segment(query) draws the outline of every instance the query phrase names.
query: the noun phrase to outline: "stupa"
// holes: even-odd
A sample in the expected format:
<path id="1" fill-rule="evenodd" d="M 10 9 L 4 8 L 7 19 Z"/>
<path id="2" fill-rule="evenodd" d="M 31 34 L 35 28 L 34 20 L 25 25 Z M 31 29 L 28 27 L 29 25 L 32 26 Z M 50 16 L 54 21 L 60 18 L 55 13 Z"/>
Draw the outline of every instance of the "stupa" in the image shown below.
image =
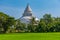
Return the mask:
<path id="1" fill-rule="evenodd" d="M 29 24 L 30 23 L 32 18 L 34 17 L 32 11 L 32 9 L 31 9 L 29 4 L 27 4 L 27 6 L 21 18 L 20 19 L 21 22 L 27 24 Z M 39 19 L 35 17 L 35 20 L 38 21 Z"/>

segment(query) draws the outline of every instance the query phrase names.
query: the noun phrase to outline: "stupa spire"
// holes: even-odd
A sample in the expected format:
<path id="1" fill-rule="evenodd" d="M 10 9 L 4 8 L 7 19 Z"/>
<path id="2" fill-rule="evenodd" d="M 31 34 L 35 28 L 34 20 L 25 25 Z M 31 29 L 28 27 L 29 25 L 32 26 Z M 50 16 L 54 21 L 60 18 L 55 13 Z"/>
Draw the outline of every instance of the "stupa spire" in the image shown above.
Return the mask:
<path id="1" fill-rule="evenodd" d="M 32 10 L 30 7 L 29 3 L 28 3 L 26 8 L 24 12 L 31 12 Z"/>
<path id="2" fill-rule="evenodd" d="M 28 3 L 26 8 L 23 14 L 23 16 L 32 16 L 32 9 L 30 7 L 29 3 Z"/>

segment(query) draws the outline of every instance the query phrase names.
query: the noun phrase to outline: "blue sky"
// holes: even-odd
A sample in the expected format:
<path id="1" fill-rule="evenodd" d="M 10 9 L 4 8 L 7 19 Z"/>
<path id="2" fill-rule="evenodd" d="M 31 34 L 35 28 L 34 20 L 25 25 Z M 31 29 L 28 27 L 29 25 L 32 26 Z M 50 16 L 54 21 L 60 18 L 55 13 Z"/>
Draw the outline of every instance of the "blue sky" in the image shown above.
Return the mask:
<path id="1" fill-rule="evenodd" d="M 22 15 L 26 7 L 27 3 L 29 3 L 32 9 L 33 15 L 39 18 L 41 18 L 44 14 L 48 13 L 55 17 L 58 17 L 56 16 L 60 17 L 60 0 L 0 0 L 0 12 L 3 12 L 7 14 L 16 18 L 20 18 Z"/>

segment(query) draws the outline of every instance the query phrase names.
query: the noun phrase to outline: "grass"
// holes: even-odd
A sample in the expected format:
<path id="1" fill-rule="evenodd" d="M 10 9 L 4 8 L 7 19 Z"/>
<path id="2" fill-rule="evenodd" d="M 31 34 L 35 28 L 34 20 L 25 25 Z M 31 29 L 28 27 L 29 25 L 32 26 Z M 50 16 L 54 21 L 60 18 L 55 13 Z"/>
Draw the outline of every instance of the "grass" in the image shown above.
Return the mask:
<path id="1" fill-rule="evenodd" d="M 0 34 L 0 40 L 60 40 L 60 33 L 12 33 L 10 34 Z"/>

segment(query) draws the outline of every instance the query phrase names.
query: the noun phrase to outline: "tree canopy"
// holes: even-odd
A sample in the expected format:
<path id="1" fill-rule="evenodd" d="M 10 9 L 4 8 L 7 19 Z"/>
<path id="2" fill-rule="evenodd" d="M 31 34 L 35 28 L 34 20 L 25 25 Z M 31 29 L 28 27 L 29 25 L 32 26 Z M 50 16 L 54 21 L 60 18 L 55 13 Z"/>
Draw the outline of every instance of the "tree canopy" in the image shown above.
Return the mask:
<path id="1" fill-rule="evenodd" d="M 31 19 L 31 23 L 29 24 L 27 24 L 27 29 L 26 26 L 26 24 L 22 23 L 21 23 L 20 19 L 15 19 L 15 18 L 8 15 L 2 12 L 0 12 L 0 33 L 3 33 L 1 32 L 6 33 L 7 31 L 14 32 L 12 31 L 17 32 L 60 32 L 60 17 L 52 17 L 51 14 L 46 14 L 42 16 L 44 17 L 39 19 L 41 20 L 37 23 L 37 25 L 35 25 L 36 23 L 35 18 L 33 18 Z"/>

